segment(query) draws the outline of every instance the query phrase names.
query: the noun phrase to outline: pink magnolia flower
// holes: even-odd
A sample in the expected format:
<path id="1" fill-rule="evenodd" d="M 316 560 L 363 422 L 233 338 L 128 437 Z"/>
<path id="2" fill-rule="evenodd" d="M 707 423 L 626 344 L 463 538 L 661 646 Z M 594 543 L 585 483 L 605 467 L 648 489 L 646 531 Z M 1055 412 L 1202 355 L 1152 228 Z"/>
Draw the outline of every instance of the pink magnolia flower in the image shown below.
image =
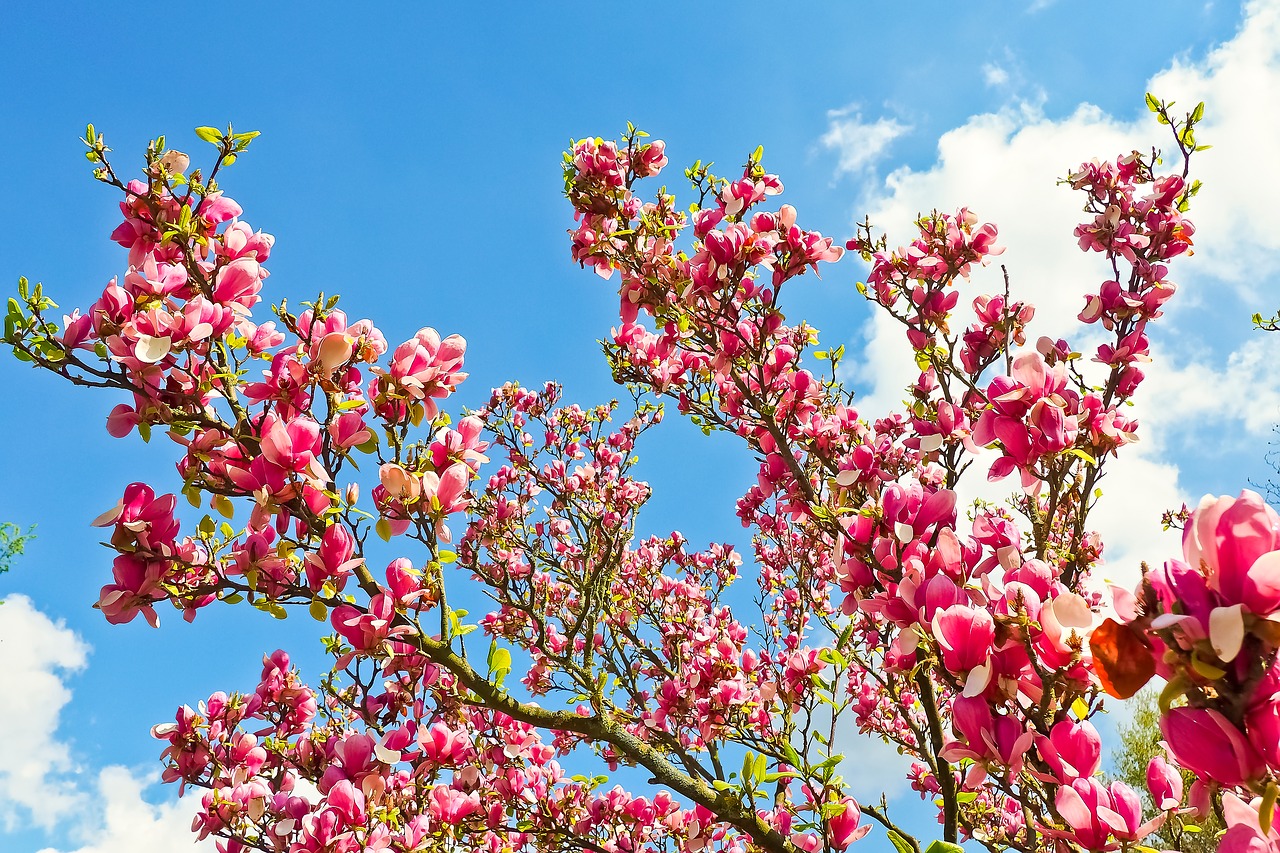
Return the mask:
<path id="1" fill-rule="evenodd" d="M 439 470 L 446 468 L 451 461 L 464 461 L 474 470 L 478 470 L 481 464 L 490 460 L 483 452 L 489 448 L 489 443 L 481 440 L 484 425 L 480 419 L 473 416 L 469 416 L 460 420 L 456 429 L 443 428 L 436 435 L 430 447 L 430 454 L 433 465 Z"/>
<path id="2" fill-rule="evenodd" d="M 1179 765 L 1203 777 L 1227 787 L 1235 787 L 1260 779 L 1264 769 L 1262 758 L 1241 732 L 1222 714 L 1212 709 L 1179 707 L 1170 710 L 1160 718 L 1160 726 L 1169 750 Z"/>
<path id="3" fill-rule="evenodd" d="M 1280 849 L 1280 823 L 1275 820 L 1273 814 L 1268 831 L 1263 831 L 1260 813 L 1264 800 L 1259 797 L 1247 803 L 1231 791 L 1223 794 L 1222 803 L 1223 817 L 1227 828 L 1219 843 L 1218 853 L 1277 853 Z M 1274 809 L 1274 803 L 1266 807 Z"/>
<path id="4" fill-rule="evenodd" d="M 260 263 L 266 262 L 274 245 L 274 237 L 261 231 L 254 232 L 248 223 L 241 221 L 230 224 L 223 232 L 220 247 L 222 254 L 230 258 L 251 256 Z"/>
<path id="5" fill-rule="evenodd" d="M 959 696 L 952 702 L 952 726 L 959 740 L 946 744 L 940 755 L 950 761 L 969 758 L 979 763 L 968 784 L 980 784 L 986 773 L 984 765 L 990 763 L 1016 774 L 1022 770 L 1027 752 L 1034 742 L 1035 732 L 1027 730 L 1023 722 L 1010 715 L 993 713 L 991 703 L 984 698 Z"/>
<path id="6" fill-rule="evenodd" d="M 425 472 L 421 478 L 423 500 L 430 502 L 432 510 L 447 515 L 465 509 L 469 502 L 469 495 L 466 490 L 470 480 L 470 469 L 466 464 L 458 463 L 449 466 L 440 476 L 433 472 Z"/>
<path id="7" fill-rule="evenodd" d="M 421 478 L 396 463 L 386 463 L 379 467 L 379 479 L 389 498 L 402 503 L 409 503 L 418 499 L 422 491 L 422 482 Z"/>
<path id="8" fill-rule="evenodd" d="M 113 575 L 115 582 L 102 587 L 98 606 L 110 624 L 121 624 L 130 622 L 141 612 L 152 627 L 159 627 L 159 618 L 152 605 L 166 597 L 161 581 L 165 573 L 165 564 L 154 560 L 150 561 L 133 554 L 122 554 L 113 561 Z"/>
<path id="9" fill-rule="evenodd" d="M 329 433 L 338 446 L 346 450 L 365 444 L 374 436 L 366 424 L 363 415 L 355 411 L 341 413 L 329 423 Z"/>
<path id="10" fill-rule="evenodd" d="M 1178 768 L 1167 762 L 1163 756 L 1157 755 L 1150 760 L 1146 773 L 1147 786 L 1156 808 L 1165 811 L 1181 808 L 1183 799 L 1184 785 L 1181 773 Z"/>
<path id="11" fill-rule="evenodd" d="M 157 497 L 151 487 L 143 483 L 133 483 L 126 487 L 123 497 L 116 507 L 104 513 L 91 523 L 96 527 L 114 526 L 113 543 L 119 544 L 134 543 L 139 550 L 157 553 L 169 553 L 167 548 L 173 546 L 179 533 L 180 525 L 174 514 L 176 503 L 176 495 L 168 494 Z"/>
<path id="12" fill-rule="evenodd" d="M 1148 835 L 1162 824 L 1165 816 L 1161 815 L 1144 825 L 1141 820 L 1141 801 L 1136 793 L 1119 781 L 1107 788 L 1095 778 L 1080 778 L 1059 788 L 1055 801 L 1055 808 L 1068 827 L 1066 831 L 1049 830 L 1050 834 L 1069 839 L 1090 851 L 1103 851 L 1117 849 L 1124 842 L 1132 843 Z"/>
<path id="13" fill-rule="evenodd" d="M 219 270 L 212 296 L 215 301 L 232 307 L 245 314 L 260 300 L 260 293 L 263 279 L 267 276 L 267 272 L 253 257 L 243 256 L 230 261 Z"/>
<path id="14" fill-rule="evenodd" d="M 1227 605 L 1241 603 L 1252 613 L 1265 617 L 1280 610 L 1280 517 L 1255 492 L 1244 490 L 1238 498 L 1205 496 L 1184 529 L 1183 544 L 1187 563 L 1193 568 L 1207 567 L 1210 588 L 1219 593 Z"/>
<path id="15" fill-rule="evenodd" d="M 401 407 L 390 404 L 388 396 L 398 396 L 404 399 L 419 401 L 424 405 L 426 418 L 434 418 L 438 412 L 436 400 L 449 396 L 468 375 L 461 372 L 467 343 L 461 336 L 455 335 L 442 339 L 434 329 L 424 328 L 412 339 L 400 345 L 393 354 L 388 368 L 371 368 L 378 376 L 371 389 L 371 396 L 375 398 L 376 404 L 396 410 L 394 419 L 402 420 Z"/>
<path id="16" fill-rule="evenodd" d="M 466 760 L 472 750 L 470 738 L 465 731 L 457 731 L 440 722 L 436 722 L 429 727 L 420 729 L 418 733 L 418 741 L 421 745 L 424 758 L 438 765 L 454 765 Z"/>
<path id="17" fill-rule="evenodd" d="M 398 606 L 424 608 L 435 602 L 431 590 L 423 585 L 421 573 L 413 568 L 412 563 L 406 558 L 396 558 L 386 568 L 387 590 L 395 600 Z"/>
<path id="18" fill-rule="evenodd" d="M 932 631 L 942 653 L 944 664 L 949 671 L 959 675 L 983 668 L 976 678 L 970 677 L 964 691 L 966 696 L 979 694 L 985 689 L 990 678 L 989 658 L 992 652 L 995 633 L 995 623 L 989 611 L 960 604 L 956 604 L 938 611 L 933 618 Z"/>
<path id="19" fill-rule="evenodd" d="M 870 825 L 860 826 L 861 812 L 859 805 L 852 797 L 846 797 L 840 801 L 841 811 L 827 818 L 827 835 L 832 847 L 837 850 L 844 850 L 856 841 L 864 837 L 871 829 Z"/>
<path id="20" fill-rule="evenodd" d="M 196 212 L 208 222 L 216 225 L 227 222 L 241 215 L 244 211 L 239 204 L 221 192 L 213 192 L 206 197 Z"/>
<path id="21" fill-rule="evenodd" d="M 1040 352 L 1027 352 L 1014 359 L 1012 377 L 997 376 L 986 390 L 990 405 L 974 425 L 972 439 L 979 446 L 998 444 L 1005 455 L 992 466 L 989 479 L 999 480 L 1016 468 L 1022 470 L 1024 487 L 1034 483 L 1027 470 L 1043 456 L 1058 453 L 1074 444 L 1078 430 L 1079 395 L 1068 388 L 1068 376 L 1065 363 L 1057 363 L 1050 367 Z"/>
<path id="22" fill-rule="evenodd" d="M 408 625 L 393 627 L 395 616 L 394 603 L 390 595 L 380 594 L 372 598 L 366 611 L 362 611 L 351 605 L 342 605 L 331 611 L 330 620 L 335 630 L 351 643 L 357 652 L 372 652 L 385 641 L 412 631 Z"/>
<path id="23" fill-rule="evenodd" d="M 350 781 L 345 779 L 333 785 L 327 793 L 327 805 L 336 812 L 347 826 L 358 826 L 363 824 L 366 818 L 365 807 L 365 794 Z"/>
<path id="24" fill-rule="evenodd" d="M 322 534 L 319 547 L 305 555 L 304 564 L 309 586 L 316 591 L 327 581 L 332 581 L 337 590 L 341 591 L 353 570 L 364 562 L 362 558 L 354 557 L 355 541 L 345 526 L 341 524 L 331 524 Z"/>
<path id="25" fill-rule="evenodd" d="M 314 347 L 313 363 L 321 373 L 328 374 L 347 363 L 352 358 L 354 351 L 355 339 L 344 331 L 328 333 L 316 343 Z"/>
<path id="26" fill-rule="evenodd" d="M 319 458 L 322 448 L 320 425 L 310 417 L 300 417 L 287 421 L 268 414 L 263 421 L 261 447 L 264 460 L 288 476 L 299 475 L 313 484 L 327 483 L 329 478 Z"/>
<path id="27" fill-rule="evenodd" d="M 467 793 L 445 785 L 437 785 L 431 792 L 428 809 L 431 816 L 448 825 L 458 825 L 469 815 L 479 810 L 480 806 L 479 798 L 476 792 Z"/>
<path id="28" fill-rule="evenodd" d="M 639 177 L 654 177 L 668 164 L 668 159 L 665 153 L 665 143 L 661 140 L 656 140 L 650 143 L 637 147 L 632 156 L 632 168 Z"/>
<path id="29" fill-rule="evenodd" d="M 1042 759 L 1049 765 L 1058 781 L 1068 784 L 1078 778 L 1088 778 L 1098 771 L 1101 761 L 1102 742 L 1098 732 L 1088 721 L 1078 722 L 1066 718 L 1053 726 L 1048 737 L 1039 736 L 1035 743 Z"/>
<path id="30" fill-rule="evenodd" d="M 1255 688 L 1245 718 L 1247 737 L 1273 771 L 1280 772 L 1280 668 L 1273 664 Z"/>

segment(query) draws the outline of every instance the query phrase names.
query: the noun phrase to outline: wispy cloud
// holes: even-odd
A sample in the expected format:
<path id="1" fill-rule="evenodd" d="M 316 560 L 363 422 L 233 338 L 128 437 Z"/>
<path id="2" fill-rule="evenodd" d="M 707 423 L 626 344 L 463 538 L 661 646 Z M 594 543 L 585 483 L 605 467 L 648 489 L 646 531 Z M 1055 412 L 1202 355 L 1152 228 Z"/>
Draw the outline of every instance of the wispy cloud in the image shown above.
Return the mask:
<path id="1" fill-rule="evenodd" d="M 989 87 L 994 88 L 1003 86 L 1008 84 L 1010 77 L 1009 72 L 1004 68 L 998 65 L 991 63 L 985 63 L 982 68 L 985 84 Z"/>
<path id="2" fill-rule="evenodd" d="M 838 153 L 837 177 L 849 174 L 860 174 L 869 170 L 884 157 L 893 141 L 911 130 L 910 126 L 905 125 L 892 118 L 882 117 L 872 122 L 865 122 L 855 104 L 828 112 L 829 128 L 820 140 L 825 147 Z"/>

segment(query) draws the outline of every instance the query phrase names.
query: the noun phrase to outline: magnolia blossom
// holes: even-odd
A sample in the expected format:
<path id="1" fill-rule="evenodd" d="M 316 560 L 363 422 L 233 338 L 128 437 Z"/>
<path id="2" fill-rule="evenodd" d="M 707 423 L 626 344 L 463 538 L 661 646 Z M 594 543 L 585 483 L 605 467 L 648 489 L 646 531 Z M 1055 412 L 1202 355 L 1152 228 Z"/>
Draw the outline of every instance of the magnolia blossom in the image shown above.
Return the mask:
<path id="1" fill-rule="evenodd" d="M 1147 154 L 1082 164 L 1070 177 L 1087 211 L 1073 238 L 1100 262 L 1080 319 L 1102 338 L 1088 355 L 1064 339 L 1027 341 L 1036 308 L 1007 294 L 969 293 L 971 275 L 1001 253 L 997 228 L 966 207 L 922 217 L 900 247 L 864 228 L 844 244 L 809 228 L 758 151 L 725 177 L 694 167 L 694 199 L 642 188 L 668 166 L 665 144 L 631 129 L 624 140 L 579 139 L 564 158 L 571 258 L 616 283 L 620 322 L 603 344 L 611 372 L 634 396 L 633 406 L 564 403 L 559 386 L 502 385 L 468 411 L 456 405 L 468 342 L 427 325 L 393 348 L 370 319 L 352 320 L 329 299 L 262 323 L 274 238 L 251 228 L 230 196 L 173 184 L 191 158 L 152 146 L 144 179 L 122 184 L 105 165 L 98 176 L 124 193 L 114 240 L 128 251 L 126 273 L 60 325 L 42 318 L 49 305 L 27 287 L 5 340 L 22 357 L 60 375 L 121 391 L 106 424 L 111 435 L 167 433 L 181 449 L 172 495 L 135 483 L 99 521 L 116 556 L 98 605 L 109 622 L 157 621 L 166 600 L 189 620 L 212 604 L 243 601 L 278 619 L 299 606 L 329 630 L 330 671 L 313 690 L 277 650 L 249 691 L 214 694 L 153 731 L 164 743 L 165 779 L 202 791 L 193 834 L 219 837 L 226 848 L 318 853 L 446 848 L 712 852 L 844 850 L 882 823 L 913 844 L 888 813 L 849 796 L 837 747 L 860 730 L 912 757 L 911 787 L 938 809 L 940 837 L 1031 853 L 1051 844 L 1104 852 L 1134 846 L 1184 808 L 1181 769 L 1198 773 L 1189 808 L 1206 811 L 1217 796 L 1228 819 L 1227 851 L 1273 847 L 1270 807 L 1280 779 L 1280 619 L 1280 518 L 1253 493 L 1204 501 L 1186 523 L 1183 558 L 1149 572 L 1135 594 L 1099 592 L 1104 545 L 1091 526 L 1092 484 L 1140 432 L 1128 411 L 1151 355 L 1151 327 L 1175 292 L 1168 266 L 1191 246 L 1190 187 Z M 665 417 L 653 400 L 738 444 L 754 470 L 735 506 L 752 552 L 719 542 L 697 549 L 678 533 L 639 535 L 650 488 L 635 468 L 640 437 Z M 798 275 L 834 277 L 847 250 L 871 265 L 859 292 L 902 327 L 918 370 L 894 412 L 861 411 L 839 382 L 841 349 L 819 349 L 819 334 L 786 303 Z M 1130 787 L 1100 780 L 1102 741 L 1092 722 L 1103 690 L 1126 695 L 1158 671 L 1177 701 L 1160 722 L 1169 753 L 1147 767 L 1153 814 Z M 964 475 L 982 447 L 998 451 L 990 479 L 1018 472 L 1023 491 L 1010 501 L 960 506 Z M 641 793 L 576 771 L 584 755 L 611 772 L 625 765 L 656 781 Z M 398 549 L 381 572 L 366 562 L 373 535 Z M 1189 123 L 1157 105 L 1185 151 Z M 976 320 L 961 332 L 954 311 L 972 304 Z M 108 154 L 90 128 L 91 160 Z M 243 151 L 252 133 L 218 143 Z M 184 525 L 178 495 L 198 509 Z"/>

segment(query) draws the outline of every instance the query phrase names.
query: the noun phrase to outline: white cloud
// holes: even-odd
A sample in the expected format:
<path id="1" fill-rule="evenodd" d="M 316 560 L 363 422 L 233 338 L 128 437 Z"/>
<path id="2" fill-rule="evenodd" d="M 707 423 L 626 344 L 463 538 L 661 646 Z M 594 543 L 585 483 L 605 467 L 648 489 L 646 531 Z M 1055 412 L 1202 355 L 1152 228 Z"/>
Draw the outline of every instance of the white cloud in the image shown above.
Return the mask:
<path id="1" fill-rule="evenodd" d="M 197 801 L 195 796 L 183 801 L 152 805 L 143 798 L 145 782 L 122 767 L 114 766 L 103 769 L 98 776 L 95 804 L 90 820 L 77 834 L 84 845 L 66 853 L 179 853 L 183 851 L 209 851 L 214 850 L 212 841 L 197 845 L 191 824 Z M 61 853 L 50 846 L 38 853 Z"/>
<path id="2" fill-rule="evenodd" d="M 1212 50 L 1202 63 L 1179 59 L 1152 79 L 1148 90 L 1188 110 L 1201 100 L 1206 103 L 1205 119 L 1198 134 L 1199 141 L 1214 148 L 1199 155 L 1195 170 L 1206 186 L 1195 202 L 1194 219 L 1203 238 L 1197 241 L 1199 269 L 1234 285 L 1244 299 L 1256 302 L 1276 299 L 1276 288 L 1258 286 L 1277 272 L 1277 252 L 1280 248 L 1280 233 L 1272 226 L 1274 200 L 1280 196 L 1280 171 L 1274 167 L 1280 152 L 1280 113 L 1273 108 L 1270 94 L 1280 90 L 1280 2 L 1256 0 L 1245 5 L 1245 21 L 1236 37 Z M 1258 304 L 1258 311 L 1273 307 L 1266 304 Z"/>
<path id="3" fill-rule="evenodd" d="M 1203 312 L 1190 309 L 1221 301 L 1222 281 L 1231 282 L 1225 293 L 1243 298 L 1242 315 L 1271 308 L 1258 286 L 1274 273 L 1280 234 L 1271 225 L 1270 207 L 1280 194 L 1280 172 L 1271 166 L 1280 158 L 1280 114 L 1257 103 L 1254 93 L 1280 90 L 1280 1 L 1249 3 L 1240 33 L 1198 62 L 1178 59 L 1152 79 L 1147 89 L 1188 109 L 1203 99 L 1208 107 L 1199 137 L 1215 149 L 1198 155 L 1194 170 L 1207 186 L 1194 203 L 1192 218 L 1197 226 L 1197 257 L 1178 261 L 1174 276 L 1182 285 L 1168 316 L 1153 327 L 1156 361 L 1147 367 L 1148 381 L 1139 393 L 1143 441 L 1108 463 L 1103 503 L 1093 519 L 1108 546 L 1108 573 L 1118 580 L 1136 580 L 1140 560 L 1156 561 L 1177 553 L 1177 535 L 1159 529 L 1159 513 L 1191 499 L 1179 481 L 1178 467 L 1166 456 L 1177 444 L 1197 440 L 1236 444 L 1267 434 L 1280 411 L 1279 336 L 1252 336 L 1226 356 L 1165 345 L 1170 330 L 1201 321 Z M 977 273 L 962 297 L 962 309 L 974 295 L 1001 291 L 999 264 L 1008 265 L 1014 296 L 1038 306 L 1030 336 L 1066 337 L 1083 353 L 1092 349 L 1076 317 L 1085 293 L 1110 275 L 1097 256 L 1080 253 L 1071 232 L 1082 217 L 1080 195 L 1054 183 L 1082 160 L 1159 147 L 1168 150 L 1172 141 L 1144 110 L 1135 120 L 1120 119 L 1085 103 L 1063 119 L 1048 119 L 1040 104 L 1023 104 L 976 116 L 939 138 L 937 159 L 928 169 L 897 168 L 866 203 L 874 226 L 888 231 L 893 246 L 909 240 L 914 219 L 933 209 L 952 211 L 964 204 L 1000 227 L 1000 243 L 1008 248 L 992 267 Z M 848 371 L 856 386 L 867 390 L 858 407 L 871 417 L 895 407 L 916 374 L 900 325 L 879 313 L 866 324 L 864 359 Z M 1001 496 L 1017 486 L 1012 477 L 994 487 Z M 985 465 L 979 460 L 969 478 L 981 480 Z"/>
<path id="4" fill-rule="evenodd" d="M 83 797 L 66 778 L 74 768 L 68 744 L 55 738 L 61 710 L 72 697 L 61 676 L 84 668 L 89 648 L 61 622 L 53 622 L 22 595 L 10 595 L 0 607 L 0 681 L 5 687 L 0 693 L 0 731 L 4 731 L 5 745 L 0 751 L 0 819 L 6 829 L 12 829 L 22 819 L 47 830 L 55 826 L 80 808 Z"/>
<path id="5" fill-rule="evenodd" d="M 869 169 L 886 154 L 891 143 L 911 129 L 892 118 L 881 118 L 869 123 L 863 122 L 861 115 L 853 105 L 841 109 L 828 111 L 829 127 L 821 139 L 823 145 L 838 152 L 838 163 L 836 176 L 861 173 Z"/>
<path id="6" fill-rule="evenodd" d="M 992 63 L 985 63 L 982 67 L 983 76 L 985 84 L 989 87 L 1000 87 L 1005 85 L 1009 82 L 1010 78 L 1009 72 L 1002 67 Z"/>
<path id="7" fill-rule="evenodd" d="M 64 678 L 83 669 L 90 649 L 75 632 L 39 611 L 28 597 L 12 594 L 0 608 L 0 725 L 6 741 L 0 752 L 0 823 L 5 831 L 36 828 L 81 845 L 73 853 L 166 853 L 186 849 L 212 850 L 211 843 L 194 848 L 190 824 L 198 799 L 153 806 L 142 797 L 148 781 L 117 765 L 99 770 L 91 791 L 82 782 L 84 770 L 74 759 L 73 744 L 58 732 L 61 711 L 73 697 Z M 52 846 L 41 853 L 59 853 Z"/>
<path id="8" fill-rule="evenodd" d="M 1275 369 L 1280 360 L 1280 336 L 1273 334 L 1253 334 L 1218 367 L 1200 360 L 1181 361 L 1178 356 L 1163 349 L 1153 349 L 1153 358 L 1171 366 L 1168 370 L 1152 371 L 1148 385 L 1143 388 L 1144 402 L 1140 402 L 1138 411 L 1144 423 L 1152 424 L 1160 436 L 1173 431 L 1215 432 L 1218 444 L 1231 440 L 1254 443 L 1270 434 L 1273 426 L 1280 418 L 1280 372 Z"/>

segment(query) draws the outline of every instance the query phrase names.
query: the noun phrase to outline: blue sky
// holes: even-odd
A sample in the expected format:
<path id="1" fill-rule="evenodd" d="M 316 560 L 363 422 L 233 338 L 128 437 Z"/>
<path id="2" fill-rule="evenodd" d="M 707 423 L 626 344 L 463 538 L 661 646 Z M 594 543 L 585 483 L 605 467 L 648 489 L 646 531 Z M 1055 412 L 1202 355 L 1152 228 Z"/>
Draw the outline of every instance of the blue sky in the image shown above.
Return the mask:
<path id="1" fill-rule="evenodd" d="M 1141 100 L 1154 77 L 1164 98 L 1210 101 L 1198 253 L 1174 279 L 1185 285 L 1155 341 L 1169 364 L 1152 375 L 1144 450 L 1115 475 L 1116 519 L 1147 524 L 1112 544 L 1117 576 L 1132 576 L 1138 559 L 1162 559 L 1151 513 L 1207 491 L 1228 492 L 1268 475 L 1262 459 L 1280 401 L 1274 365 L 1280 342 L 1249 330 L 1248 314 L 1280 305 L 1265 203 L 1280 187 L 1277 119 L 1245 94 L 1280 92 L 1280 3 L 1165 2 L 1160 13 L 1102 2 L 961 4 L 814 3 L 780 21 L 774 3 L 613 5 L 515 4 L 463 11 L 463 4 L 262 4 L 193 18 L 177 8 L 118 3 L 0 5 L 0 113 L 9 121 L 0 147 L 0 282 L 39 278 L 64 308 L 88 304 L 126 260 L 107 236 L 117 222 L 116 198 L 91 180 L 78 139 L 87 120 L 105 133 L 119 165 L 137 164 L 146 139 L 164 132 L 173 146 L 201 155 L 191 127 L 229 122 L 264 134 L 224 181 L 252 224 L 277 235 L 269 293 L 295 303 L 321 290 L 342 293 L 349 314 L 372 317 L 395 342 L 425 325 L 467 337 L 470 379 L 459 403 L 477 403 L 502 381 L 563 380 L 570 398 L 589 404 L 615 394 L 595 341 L 616 323 L 614 291 L 569 262 L 558 156 L 571 137 L 617 134 L 630 120 L 668 142 L 673 189 L 682 166 L 698 158 L 736 164 L 759 143 L 807 225 L 844 239 L 865 211 L 897 234 L 916 211 L 969 203 L 1003 227 L 1016 288 L 1042 304 L 1041 331 L 1070 329 L 1080 294 L 1102 274 L 1072 249 L 1072 199 L 1053 182 L 1079 161 L 1160 141 Z M 168 613 L 158 634 L 140 623 L 112 629 L 89 607 L 109 573 L 108 555 L 87 522 L 116 501 L 128 481 L 171 482 L 174 445 L 108 438 L 102 424 L 116 398 L 75 391 L 8 359 L 0 360 L 0 460 L 11 485 L 0 494 L 0 519 L 39 525 L 39 540 L 0 585 L 0 671 L 28 700 L 0 700 L 0 730 L 25 733 L 0 752 L 0 848 L 19 851 L 160 851 L 183 819 L 168 790 L 147 786 L 157 750 L 146 729 L 213 690 L 252 686 L 262 653 L 281 646 L 314 663 L 316 626 L 300 619 L 278 624 L 232 612 L 206 612 L 190 627 Z M 649 528 L 745 544 L 732 505 L 754 476 L 731 442 L 704 440 L 672 419 L 641 449 L 656 495 Z M 869 317 L 851 287 L 863 270 L 848 261 L 793 292 L 792 309 L 857 354 L 848 378 L 864 393 L 868 415 L 896 399 L 897 375 L 883 366 L 896 345 Z"/>

